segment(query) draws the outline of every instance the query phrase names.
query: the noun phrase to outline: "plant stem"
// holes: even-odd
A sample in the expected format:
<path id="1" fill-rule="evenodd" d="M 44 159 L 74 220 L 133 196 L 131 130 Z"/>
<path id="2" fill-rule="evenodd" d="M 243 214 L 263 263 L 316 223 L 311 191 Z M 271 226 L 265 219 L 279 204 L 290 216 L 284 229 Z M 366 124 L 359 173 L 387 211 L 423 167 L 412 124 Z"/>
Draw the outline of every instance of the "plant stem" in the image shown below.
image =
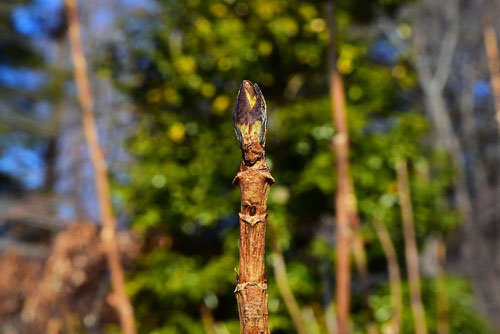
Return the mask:
<path id="1" fill-rule="evenodd" d="M 396 163 L 397 177 L 397 181 L 401 212 L 403 223 L 403 230 L 405 245 L 405 252 L 410 290 L 411 304 L 415 330 L 415 334 L 427 334 L 427 329 L 425 317 L 425 313 L 421 298 L 421 294 L 419 266 L 418 252 L 416 242 L 410 193 L 408 175 L 407 165 L 405 160 L 401 159 Z"/>
<path id="2" fill-rule="evenodd" d="M 276 235 L 274 231 L 272 231 L 270 240 L 271 242 L 271 247 L 273 251 L 273 267 L 278 289 L 284 301 L 286 307 L 292 319 L 298 334 L 308 334 L 307 327 L 304 321 L 300 308 L 290 287 L 286 273 L 286 266 L 282 250 L 276 239 Z"/>
<path id="3" fill-rule="evenodd" d="M 124 275 L 116 238 L 116 221 L 112 207 L 109 183 L 107 172 L 107 166 L 99 143 L 97 127 L 93 109 L 93 98 L 87 72 L 87 66 L 82 44 L 80 23 L 77 8 L 77 0 L 66 0 L 66 6 L 69 28 L 69 36 L 74 70 L 74 74 L 78 95 L 82 110 L 83 129 L 88 146 L 94 170 L 96 189 L 103 228 L 101 234 L 101 238 L 110 270 L 113 289 L 113 294 L 110 299 L 118 313 L 122 329 L 125 334 L 135 334 L 136 330 L 133 309 L 129 299 L 125 292 Z"/>
<path id="4" fill-rule="evenodd" d="M 237 298 L 240 321 L 240 329 L 242 334 L 268 334 L 268 303 L 267 284 L 265 274 L 265 239 L 267 215 L 267 199 L 270 188 L 274 181 L 266 164 L 264 147 L 267 118 L 267 112 L 264 98 L 257 84 L 253 85 L 248 81 L 244 80 L 240 88 L 233 115 L 233 124 L 242 152 L 242 157 L 238 173 L 232 183 L 238 185 L 241 193 L 241 210 L 239 214 L 240 236 L 240 265 L 235 293 Z"/>
<path id="5" fill-rule="evenodd" d="M 369 302 L 369 293 L 368 278 L 369 274 L 363 237 L 359 228 L 359 226 L 351 227 L 353 231 L 352 248 L 355 263 L 358 274 L 360 278 L 362 291 L 362 296 L 364 307 L 367 313 L 368 319 L 367 330 L 367 334 L 374 334 L 378 333 L 378 329 L 376 324 L 374 315 L 370 307 Z"/>
<path id="6" fill-rule="evenodd" d="M 490 19 L 488 15 L 485 15 L 483 21 L 483 34 L 485 43 L 485 47 L 487 55 L 490 74 L 490 79 L 495 105 L 496 112 L 495 114 L 499 131 L 500 131 L 500 61 L 499 52 L 496 33 Z"/>
<path id="7" fill-rule="evenodd" d="M 373 312 L 369 304 L 369 288 L 368 281 L 369 273 L 363 236 L 361 232 L 359 224 L 360 220 L 357 208 L 357 199 L 354 190 L 353 181 L 349 174 L 348 191 L 349 217 L 349 222 L 352 233 L 352 251 L 356 267 L 361 283 L 363 304 L 368 316 L 367 334 L 376 334 L 378 330 Z"/>
<path id="8" fill-rule="evenodd" d="M 402 293 L 400 269 L 399 268 L 397 256 L 392 240 L 388 231 L 383 222 L 377 219 L 373 219 L 373 225 L 375 228 L 377 236 L 380 242 L 388 264 L 388 269 L 390 289 L 391 294 L 392 314 L 391 320 L 392 324 L 392 333 L 399 334 L 401 326 L 403 301 Z"/>
<path id="9" fill-rule="evenodd" d="M 437 305 L 437 316 L 438 320 L 437 325 L 437 334 L 449 334 L 449 322 L 448 318 L 449 308 L 449 304 L 446 283 L 445 263 L 446 259 L 446 246 L 443 240 L 439 239 L 437 242 L 436 251 L 436 256 L 438 267 L 438 273 L 436 279 Z"/>
<path id="10" fill-rule="evenodd" d="M 324 312 L 325 316 L 326 334 L 337 334 L 338 327 L 337 322 L 335 315 L 336 312 L 334 303 L 332 302 L 325 308 Z"/>
<path id="11" fill-rule="evenodd" d="M 327 24 L 330 33 L 329 42 L 329 54 L 328 58 L 330 67 L 329 74 L 331 108 L 334 127 L 337 133 L 334 138 L 333 142 L 336 155 L 337 183 L 336 204 L 335 202 L 337 227 L 336 229 L 337 245 L 336 291 L 337 297 L 337 312 L 338 334 L 347 334 L 349 325 L 350 285 L 349 251 L 350 237 L 351 233 L 349 223 L 349 201 L 353 199 L 349 197 L 349 163 L 348 159 L 349 155 L 349 139 L 346 115 L 344 90 L 342 78 L 338 72 L 335 28 L 334 15 L 334 0 L 327 0 L 326 5 Z"/>
<path id="12" fill-rule="evenodd" d="M 200 311 L 204 330 L 205 334 L 214 334 L 216 333 L 215 328 L 215 323 L 213 315 L 211 310 L 203 303 L 200 307 Z"/>

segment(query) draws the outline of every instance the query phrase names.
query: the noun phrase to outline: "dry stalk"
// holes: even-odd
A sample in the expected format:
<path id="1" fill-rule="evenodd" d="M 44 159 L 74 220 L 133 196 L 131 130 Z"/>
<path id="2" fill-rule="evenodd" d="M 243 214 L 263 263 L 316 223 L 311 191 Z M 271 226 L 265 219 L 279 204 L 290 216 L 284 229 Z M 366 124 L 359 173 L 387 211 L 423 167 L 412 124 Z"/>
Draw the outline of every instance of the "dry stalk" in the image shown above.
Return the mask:
<path id="1" fill-rule="evenodd" d="M 361 232 L 359 224 L 360 220 L 357 208 L 357 199 L 354 190 L 353 181 L 351 177 L 349 177 L 348 192 L 349 216 L 349 222 L 352 233 L 352 240 L 350 240 L 355 264 L 361 283 L 363 304 L 368 317 L 367 334 L 374 334 L 378 333 L 378 327 L 377 327 L 374 314 L 369 304 L 369 284 L 368 280 L 369 276 L 369 272 L 363 236 Z"/>
<path id="2" fill-rule="evenodd" d="M 500 131 L 500 61 L 499 52 L 496 33 L 494 29 L 493 25 L 489 17 L 486 14 L 483 20 L 483 33 L 488 61 L 492 91 L 494 99 L 496 112 L 495 113 L 496 118 L 499 131 Z"/>
<path id="3" fill-rule="evenodd" d="M 329 52 L 328 59 L 330 68 L 329 73 L 330 91 L 331 109 L 333 121 L 333 125 L 337 132 L 334 138 L 333 143 L 336 156 L 337 180 L 337 189 L 335 205 L 337 226 L 336 231 L 337 246 L 336 273 L 337 322 L 339 334 L 347 334 L 349 330 L 350 284 L 349 249 L 351 234 L 349 219 L 352 212 L 349 208 L 352 200 L 351 186 L 349 183 L 350 178 L 349 173 L 349 138 L 346 115 L 343 81 L 337 67 L 337 59 L 336 40 L 334 16 L 334 0 L 328 0 L 326 3 L 326 9 L 327 23 L 330 34 L 329 41 Z"/>
<path id="4" fill-rule="evenodd" d="M 405 160 L 401 159 L 396 163 L 397 175 L 397 181 L 401 212 L 403 224 L 403 230 L 405 245 L 405 252 L 410 290 L 411 306 L 415 330 L 415 334 L 427 334 L 427 329 L 425 317 L 425 312 L 422 301 L 421 296 L 418 251 L 416 242 L 413 218 L 413 212 L 411 202 L 407 165 Z"/>
<path id="5" fill-rule="evenodd" d="M 273 253 L 273 267 L 278 289 L 284 301 L 286 307 L 292 319 L 298 334 L 307 334 L 308 331 L 298 303 L 290 287 L 288 279 L 286 275 L 286 266 L 282 250 L 276 239 L 276 235 L 274 231 L 272 231 L 270 240 Z"/>
<path id="6" fill-rule="evenodd" d="M 442 239 L 438 239 L 436 247 L 436 258 L 438 266 L 438 273 L 436 279 L 437 307 L 437 334 L 449 334 L 449 303 L 446 284 L 446 274 L 445 270 L 446 252 L 446 245 Z"/>
<path id="7" fill-rule="evenodd" d="M 257 84 L 244 80 L 239 91 L 233 114 L 233 124 L 242 152 L 242 157 L 238 173 L 232 183 L 238 185 L 241 193 L 241 210 L 239 214 L 240 236 L 240 249 L 239 270 L 235 292 L 237 298 L 240 321 L 240 329 L 242 334 L 268 334 L 268 303 L 267 284 L 265 273 L 265 239 L 267 215 L 267 200 L 270 188 L 274 181 L 265 160 L 265 141 L 267 117 L 267 112 L 265 100 Z"/>
<path id="8" fill-rule="evenodd" d="M 202 321 L 205 334 L 216 334 L 215 325 L 215 321 L 211 310 L 203 303 L 200 307 L 201 319 Z"/>
<path id="9" fill-rule="evenodd" d="M 392 240 L 388 231 L 383 222 L 377 219 L 373 219 L 373 225 L 375 228 L 377 236 L 380 242 L 387 261 L 388 267 L 389 281 L 391 297 L 392 314 L 391 321 L 391 326 L 392 330 L 391 333 L 395 334 L 399 334 L 401 326 L 403 301 L 402 293 L 400 269 L 399 268 L 397 256 Z"/>
<path id="10" fill-rule="evenodd" d="M 93 109 L 93 98 L 90 87 L 87 70 L 87 65 L 82 43 L 80 23 L 77 8 L 77 0 L 66 0 L 66 7 L 69 27 L 68 27 L 74 71 L 74 76 L 77 88 L 78 97 L 82 108 L 83 129 L 88 146 L 94 170 L 98 201 L 103 227 L 101 234 L 101 239 L 105 250 L 112 281 L 113 294 L 109 300 L 117 310 L 119 316 L 122 329 L 125 334 L 135 334 L 136 330 L 133 309 L 130 301 L 125 292 L 124 275 L 116 238 L 116 221 L 112 207 L 106 161 L 105 161 L 99 141 L 97 127 Z"/>

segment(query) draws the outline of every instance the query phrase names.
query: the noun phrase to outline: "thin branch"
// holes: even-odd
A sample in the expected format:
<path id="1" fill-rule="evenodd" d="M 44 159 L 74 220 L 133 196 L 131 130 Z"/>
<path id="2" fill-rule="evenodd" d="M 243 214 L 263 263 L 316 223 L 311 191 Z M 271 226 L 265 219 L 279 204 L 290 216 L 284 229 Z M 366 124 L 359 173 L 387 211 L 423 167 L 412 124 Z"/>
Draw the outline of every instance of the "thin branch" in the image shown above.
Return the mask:
<path id="1" fill-rule="evenodd" d="M 288 311 L 296 328 L 298 334 L 308 334 L 307 327 L 305 323 L 298 303 L 290 287 L 286 272 L 286 266 L 282 250 L 276 239 L 276 233 L 271 229 L 272 231 L 270 240 L 273 253 L 272 255 L 273 259 L 273 267 L 278 289 Z"/>
<path id="2" fill-rule="evenodd" d="M 442 91 L 449 77 L 452 65 L 452 62 L 458 40 L 460 28 L 459 23 L 459 19 L 458 0 L 449 0 L 450 4 L 446 6 L 446 18 L 451 21 L 451 23 L 442 40 L 443 41 L 438 58 L 436 70 L 430 84 L 437 90 Z"/>
<path id="3" fill-rule="evenodd" d="M 214 334 L 216 333 L 215 328 L 215 323 L 213 315 L 211 310 L 203 303 L 200 307 L 200 310 L 203 326 L 205 333 L 206 334 Z"/>
<path id="4" fill-rule="evenodd" d="M 343 81 L 338 71 L 337 64 L 337 58 L 336 39 L 334 15 L 334 0 L 327 0 L 326 5 L 327 25 L 330 33 L 329 42 L 329 55 L 328 53 L 331 109 L 333 122 L 337 133 L 333 142 L 336 155 L 337 181 L 337 190 L 335 203 L 337 227 L 336 231 L 337 245 L 336 278 L 337 284 L 336 288 L 337 300 L 337 312 L 338 334 L 347 334 L 349 331 L 350 286 L 349 246 L 351 233 L 349 223 L 349 163 L 348 159 L 349 155 L 349 139 L 345 106 L 345 99 Z"/>
<path id="5" fill-rule="evenodd" d="M 311 334 L 320 334 L 321 332 L 319 325 L 319 323 L 315 315 L 313 310 L 311 306 L 306 306 L 303 312 L 303 316 L 305 320 L 308 325 L 308 332 Z"/>
<path id="6" fill-rule="evenodd" d="M 77 8 L 77 0 L 66 0 L 66 7 L 69 27 L 68 28 L 71 47 L 71 53 L 74 69 L 74 74 L 78 95 L 82 110 L 83 127 L 94 170 L 99 206 L 103 227 L 101 235 L 111 275 L 113 294 L 109 299 L 118 312 L 122 329 L 125 334 L 135 334 L 136 330 L 133 309 L 125 290 L 124 275 L 116 238 L 116 221 L 112 207 L 107 167 L 99 141 L 97 127 L 93 109 L 93 98 L 90 87 L 87 70 L 87 65 L 82 43 L 80 23 Z"/>
<path id="7" fill-rule="evenodd" d="M 496 110 L 495 114 L 499 131 L 500 131 L 500 61 L 499 52 L 496 33 L 489 17 L 486 14 L 483 20 L 483 32 L 490 74 L 490 79 L 495 105 Z"/>
<path id="8" fill-rule="evenodd" d="M 445 268 L 446 254 L 446 246 L 443 240 L 439 239 L 437 243 L 436 252 L 436 258 L 438 266 L 438 273 L 436 279 L 437 307 L 437 334 L 449 334 L 449 304 L 447 291 L 446 276 Z"/>
<path id="9" fill-rule="evenodd" d="M 359 228 L 356 228 L 353 233 L 352 248 L 353 253 L 357 271 L 360 278 L 362 290 L 362 294 L 364 307 L 368 315 L 367 334 L 373 334 L 378 333 L 378 329 L 375 321 L 375 317 L 371 308 L 369 304 L 369 291 L 368 280 L 369 272 L 366 258 L 366 254 L 363 237 Z"/>
<path id="10" fill-rule="evenodd" d="M 365 246 L 363 236 L 361 232 L 359 224 L 360 220 L 357 208 L 357 199 L 354 191 L 353 180 L 349 176 L 348 189 L 349 222 L 352 233 L 352 251 L 357 271 L 360 278 L 362 290 L 362 297 L 365 310 L 368 316 L 367 333 L 370 334 L 374 334 L 378 332 L 374 314 L 369 304 L 369 285 L 368 281 L 369 277 L 369 271 L 366 256 Z"/>
<path id="11" fill-rule="evenodd" d="M 416 242 L 410 193 L 407 165 L 405 160 L 401 159 L 396 163 L 398 192 L 399 196 L 401 212 L 403 223 L 403 230 L 405 245 L 405 252 L 410 290 L 411 302 L 415 331 L 416 334 L 427 334 L 427 329 L 423 304 L 421 298 L 421 292 L 418 253 Z"/>
<path id="12" fill-rule="evenodd" d="M 232 184 L 238 185 L 241 193 L 241 210 L 239 214 L 240 234 L 240 268 L 237 277 L 237 286 L 235 292 L 237 298 L 240 321 L 240 329 L 242 334 L 269 334 L 268 321 L 268 303 L 267 284 L 265 274 L 265 239 L 267 215 L 267 199 L 270 187 L 274 182 L 265 159 L 265 141 L 267 117 L 267 111 L 264 97 L 257 84 L 252 85 L 249 81 L 244 80 L 239 91 L 233 114 L 233 124 L 242 152 L 242 157 L 239 170 Z"/>
<path id="13" fill-rule="evenodd" d="M 392 327 L 392 333 L 399 334 L 401 330 L 402 316 L 403 302 L 401 282 L 401 276 L 396 252 L 392 240 L 388 231 L 383 222 L 375 218 L 372 222 L 386 258 L 388 266 L 389 281 L 391 296 L 392 315 L 391 319 Z"/>
<path id="14" fill-rule="evenodd" d="M 421 89 L 429 96 L 434 86 L 429 84 L 433 81 L 433 77 L 431 73 L 430 66 L 426 58 L 422 55 L 415 55 L 411 58 L 414 58 L 414 62 L 417 70 L 419 83 L 420 82 Z M 425 43 L 423 35 L 419 32 L 417 27 L 415 25 L 414 30 L 413 46 L 417 53 L 423 53 Z"/>
<path id="15" fill-rule="evenodd" d="M 326 330 L 327 334 L 337 334 L 338 332 L 338 327 L 336 319 L 336 311 L 333 302 L 332 302 L 325 308 L 324 312 L 325 316 Z"/>

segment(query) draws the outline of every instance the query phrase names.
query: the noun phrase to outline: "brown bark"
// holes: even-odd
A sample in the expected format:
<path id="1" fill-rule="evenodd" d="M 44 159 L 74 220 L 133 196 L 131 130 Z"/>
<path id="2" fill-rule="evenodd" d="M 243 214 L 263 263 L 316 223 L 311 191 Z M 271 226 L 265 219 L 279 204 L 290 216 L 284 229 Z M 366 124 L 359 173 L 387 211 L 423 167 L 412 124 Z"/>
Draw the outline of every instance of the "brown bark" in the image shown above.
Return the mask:
<path id="1" fill-rule="evenodd" d="M 240 329 L 242 334 L 268 334 L 268 303 L 267 284 L 265 273 L 265 239 L 267 215 L 267 200 L 270 188 L 274 181 L 266 164 L 264 147 L 265 143 L 265 127 L 267 119 L 265 100 L 257 85 L 244 80 L 240 89 L 233 116 L 234 126 L 242 152 L 242 158 L 238 172 L 232 184 L 238 185 L 241 193 L 241 210 L 239 214 L 240 236 L 240 265 L 235 292 L 237 298 L 240 321 Z"/>
<path id="2" fill-rule="evenodd" d="M 135 334 L 136 330 L 133 309 L 129 299 L 125 292 L 124 275 L 116 238 L 116 221 L 112 207 L 109 183 L 107 172 L 107 166 L 99 143 L 97 127 L 93 109 L 93 98 L 88 77 L 86 60 L 81 39 L 81 31 L 77 8 L 77 0 L 66 0 L 66 7 L 69 27 L 68 27 L 72 58 L 74 69 L 74 74 L 78 95 L 82 110 L 83 129 L 88 146 L 92 163 L 94 168 L 95 181 L 99 206 L 103 227 L 101 234 L 101 238 L 105 251 L 111 275 L 113 294 L 109 300 L 117 310 L 119 316 L 122 329 L 125 334 Z"/>
<path id="3" fill-rule="evenodd" d="M 496 33 L 489 17 L 486 14 L 483 20 L 483 34 L 485 43 L 485 47 L 487 55 L 490 74 L 490 79 L 495 106 L 496 111 L 495 114 L 499 130 L 500 132 L 500 60 L 497 39 Z"/>
<path id="4" fill-rule="evenodd" d="M 401 212 L 403 224 L 403 230 L 405 245 L 405 252 L 410 290 L 411 305 L 415 330 L 415 334 L 426 334 L 427 330 L 424 307 L 422 303 L 421 296 L 419 265 L 418 252 L 416 242 L 410 193 L 407 165 L 405 160 L 399 160 L 396 165 L 397 173 L 397 181 Z"/>
<path id="5" fill-rule="evenodd" d="M 349 223 L 349 218 L 350 214 L 349 209 L 350 201 L 354 200 L 349 190 L 350 188 L 349 163 L 348 159 L 349 153 L 349 139 L 346 115 L 344 90 L 342 78 L 338 72 L 335 28 L 334 15 L 334 0 L 327 0 L 326 5 L 327 24 L 330 33 L 329 42 L 329 53 L 328 57 L 330 70 L 329 73 L 331 109 L 334 126 L 337 132 L 333 140 L 333 144 L 336 155 L 337 181 L 337 188 L 335 205 L 337 226 L 336 230 L 337 244 L 336 293 L 337 297 L 337 312 L 338 334 L 347 334 L 349 326 L 350 284 L 349 251 L 350 237 L 351 233 Z"/>
<path id="6" fill-rule="evenodd" d="M 388 271 L 391 297 L 392 315 L 391 320 L 392 326 L 392 333 L 399 334 L 401 326 L 403 302 L 400 271 L 396 252 L 390 235 L 382 221 L 375 219 L 373 222 L 378 238 L 382 246 L 382 248 L 388 264 Z"/>
<path id="7" fill-rule="evenodd" d="M 437 243 L 436 252 L 436 256 L 438 267 L 438 271 L 436 279 L 437 307 L 437 334 L 449 334 L 449 319 L 448 321 L 449 304 L 446 283 L 445 263 L 446 259 L 446 246 L 443 240 L 439 239 Z"/>
<path id="8" fill-rule="evenodd" d="M 298 334 L 308 334 L 307 327 L 305 323 L 298 303 L 290 287 L 286 273 L 286 266 L 282 250 L 275 237 L 274 231 L 271 236 L 271 247 L 273 251 L 273 267 L 278 289 L 284 301 L 286 307 L 296 328 Z"/>

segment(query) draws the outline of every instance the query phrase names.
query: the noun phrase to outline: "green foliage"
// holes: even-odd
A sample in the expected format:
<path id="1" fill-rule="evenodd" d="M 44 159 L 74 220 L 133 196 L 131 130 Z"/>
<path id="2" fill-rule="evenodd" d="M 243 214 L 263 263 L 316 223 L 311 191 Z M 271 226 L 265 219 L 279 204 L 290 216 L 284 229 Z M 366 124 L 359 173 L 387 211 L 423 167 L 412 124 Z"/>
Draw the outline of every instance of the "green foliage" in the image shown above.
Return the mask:
<path id="1" fill-rule="evenodd" d="M 202 331 L 200 308 L 203 304 L 211 309 L 218 324 L 234 334 L 238 331 L 236 302 L 233 293 L 238 255 L 238 220 L 239 192 L 230 184 L 237 171 L 240 153 L 231 122 L 232 106 L 241 81 L 246 78 L 260 85 L 268 104 L 269 128 L 267 139 L 268 161 L 277 183 L 271 190 L 269 201 L 270 222 L 286 255 L 290 285 L 303 309 L 311 310 L 324 329 L 323 303 L 330 302 L 334 243 L 332 224 L 335 182 L 334 157 L 330 147 L 334 132 L 331 120 L 326 71 L 327 32 L 321 3 L 277 0 L 235 1 L 176 0 L 158 3 L 159 14 L 140 19 L 143 31 L 134 30 L 137 25 L 124 25 L 137 44 L 109 47 L 109 68 L 117 84 L 138 106 L 138 127 L 128 146 L 136 161 L 119 190 L 135 229 L 145 236 L 147 248 L 138 269 L 129 282 L 142 332 L 167 333 L 198 333 Z M 375 217 L 382 219 L 391 232 L 399 254 L 404 254 L 394 168 L 396 159 L 403 157 L 409 161 L 417 237 L 421 244 L 428 235 L 449 233 L 459 221 L 455 212 L 448 207 L 445 196 L 453 180 L 453 167 L 446 153 L 433 151 L 427 141 L 428 124 L 423 116 L 401 103 L 401 97 L 414 83 L 414 74 L 403 65 L 373 61 L 371 53 L 372 40 L 347 34 L 354 17 L 348 6 L 338 12 L 339 40 L 339 69 L 345 78 L 352 151 L 352 172 L 362 220 L 368 222 Z M 270 269 L 272 261 L 268 255 L 270 325 L 274 333 L 290 333 L 294 330 Z M 450 321 L 453 328 L 461 328 L 465 318 L 470 319 L 466 326 L 484 326 L 461 296 L 470 295 L 466 287 L 457 283 L 450 287 L 450 299 L 462 301 L 453 305 Z M 386 264 L 378 242 L 369 224 L 363 226 L 371 271 L 378 277 L 385 277 Z M 373 289 L 372 306 L 380 323 L 387 321 L 389 300 L 385 279 L 378 279 Z M 354 274 L 354 326 L 363 333 L 365 322 L 359 297 L 358 279 Z M 426 306 L 432 307 L 434 293 L 427 287 Z M 124 48 L 128 58 L 120 61 L 118 55 Z M 394 1 L 380 1 L 390 7 Z"/>
<path id="2" fill-rule="evenodd" d="M 464 279 L 456 277 L 450 276 L 446 278 L 446 293 L 448 294 L 449 302 L 450 333 L 496 333 L 494 329 L 486 324 L 485 318 L 471 311 L 475 306 L 475 301 L 473 292 L 469 285 Z M 370 305 L 375 310 L 374 314 L 377 322 L 381 324 L 382 328 L 390 326 L 391 306 L 388 285 L 382 285 L 370 298 Z M 422 291 L 423 301 L 425 305 L 426 320 L 429 327 L 434 333 L 437 324 L 436 283 L 435 279 L 426 279 L 422 281 Z M 413 322 L 409 301 L 410 295 L 408 284 L 404 284 L 403 288 L 404 300 L 402 333 L 414 333 Z"/>

